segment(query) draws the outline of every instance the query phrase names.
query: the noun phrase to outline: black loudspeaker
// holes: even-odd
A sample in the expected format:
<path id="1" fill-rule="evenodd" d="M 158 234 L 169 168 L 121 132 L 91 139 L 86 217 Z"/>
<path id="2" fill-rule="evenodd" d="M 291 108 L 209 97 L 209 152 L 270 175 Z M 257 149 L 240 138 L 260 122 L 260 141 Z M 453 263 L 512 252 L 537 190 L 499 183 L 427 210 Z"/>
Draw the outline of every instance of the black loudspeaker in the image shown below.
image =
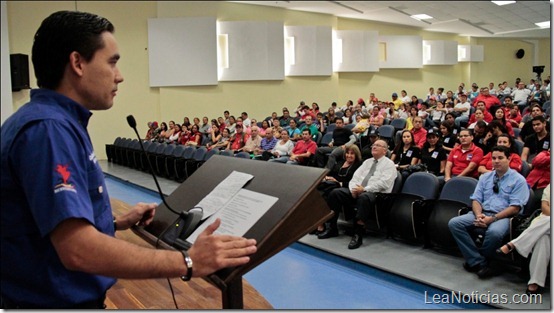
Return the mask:
<path id="1" fill-rule="evenodd" d="M 519 60 L 520 59 L 524 57 L 525 53 L 524 49 L 519 49 L 518 51 L 517 49 L 516 56 Z"/>
<path id="2" fill-rule="evenodd" d="M 11 81 L 12 85 L 12 91 L 19 91 L 23 89 L 30 89 L 29 76 L 29 60 L 28 55 L 22 54 L 11 54 L 10 57 Z"/>

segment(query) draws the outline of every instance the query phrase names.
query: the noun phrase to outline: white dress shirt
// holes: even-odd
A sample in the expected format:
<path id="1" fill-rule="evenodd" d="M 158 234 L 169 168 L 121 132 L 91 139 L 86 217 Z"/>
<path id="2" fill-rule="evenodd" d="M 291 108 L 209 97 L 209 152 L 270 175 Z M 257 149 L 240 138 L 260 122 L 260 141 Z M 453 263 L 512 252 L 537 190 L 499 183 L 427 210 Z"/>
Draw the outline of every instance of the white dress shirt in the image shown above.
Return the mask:
<path id="1" fill-rule="evenodd" d="M 369 192 L 375 192 L 390 193 L 393 188 L 394 182 L 397 176 L 397 171 L 394 162 L 385 156 L 382 156 L 378 161 L 375 172 L 364 188 L 364 191 Z M 361 185 L 365 177 L 367 176 L 374 161 L 374 158 L 370 158 L 362 163 L 362 164 L 355 172 L 349 184 L 349 189 L 352 191 L 356 186 Z"/>

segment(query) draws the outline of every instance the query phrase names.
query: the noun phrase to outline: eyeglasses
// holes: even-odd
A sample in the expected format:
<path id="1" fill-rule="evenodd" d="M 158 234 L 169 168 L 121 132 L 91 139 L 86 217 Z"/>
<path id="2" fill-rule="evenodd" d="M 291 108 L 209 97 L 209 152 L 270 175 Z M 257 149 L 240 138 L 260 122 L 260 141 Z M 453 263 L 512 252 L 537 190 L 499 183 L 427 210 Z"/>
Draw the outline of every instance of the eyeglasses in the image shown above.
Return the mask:
<path id="1" fill-rule="evenodd" d="M 498 176 L 495 175 L 493 181 L 493 191 L 495 194 L 499 193 L 499 180 Z"/>

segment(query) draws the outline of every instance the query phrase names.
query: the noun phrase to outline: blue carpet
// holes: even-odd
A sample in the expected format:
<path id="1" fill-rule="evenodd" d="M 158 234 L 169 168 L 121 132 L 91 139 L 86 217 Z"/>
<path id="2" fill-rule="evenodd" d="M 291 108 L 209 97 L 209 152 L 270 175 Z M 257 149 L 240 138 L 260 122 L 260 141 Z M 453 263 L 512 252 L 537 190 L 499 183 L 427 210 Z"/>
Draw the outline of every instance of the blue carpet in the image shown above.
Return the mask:
<path id="1" fill-rule="evenodd" d="M 299 243 L 295 243 L 277 254 L 245 275 L 248 282 L 266 298 L 275 309 L 441 309 L 491 309 L 491 306 L 473 303 L 466 298 L 458 303 L 436 301 L 432 299 L 444 299 L 452 294 L 445 291 L 400 277 Z M 110 196 L 132 204 L 139 202 L 161 202 L 158 193 L 107 175 L 106 182 Z"/>

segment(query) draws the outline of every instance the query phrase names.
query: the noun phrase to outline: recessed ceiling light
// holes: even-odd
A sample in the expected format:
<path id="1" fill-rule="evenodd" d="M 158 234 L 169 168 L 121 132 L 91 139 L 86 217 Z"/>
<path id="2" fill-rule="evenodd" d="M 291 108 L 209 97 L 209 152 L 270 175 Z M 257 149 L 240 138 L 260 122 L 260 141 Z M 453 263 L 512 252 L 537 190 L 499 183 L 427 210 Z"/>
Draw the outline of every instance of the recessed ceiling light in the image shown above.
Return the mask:
<path id="1" fill-rule="evenodd" d="M 493 3 L 499 6 L 501 6 L 515 3 L 517 1 L 490 1 Z"/>
<path id="2" fill-rule="evenodd" d="M 550 28 L 550 21 L 544 21 L 546 22 L 535 23 L 535 25 L 539 26 L 541 28 Z"/>
<path id="3" fill-rule="evenodd" d="M 420 20 L 432 19 L 433 17 L 426 14 L 418 14 L 414 15 L 411 15 L 410 17 L 415 19 Z"/>

